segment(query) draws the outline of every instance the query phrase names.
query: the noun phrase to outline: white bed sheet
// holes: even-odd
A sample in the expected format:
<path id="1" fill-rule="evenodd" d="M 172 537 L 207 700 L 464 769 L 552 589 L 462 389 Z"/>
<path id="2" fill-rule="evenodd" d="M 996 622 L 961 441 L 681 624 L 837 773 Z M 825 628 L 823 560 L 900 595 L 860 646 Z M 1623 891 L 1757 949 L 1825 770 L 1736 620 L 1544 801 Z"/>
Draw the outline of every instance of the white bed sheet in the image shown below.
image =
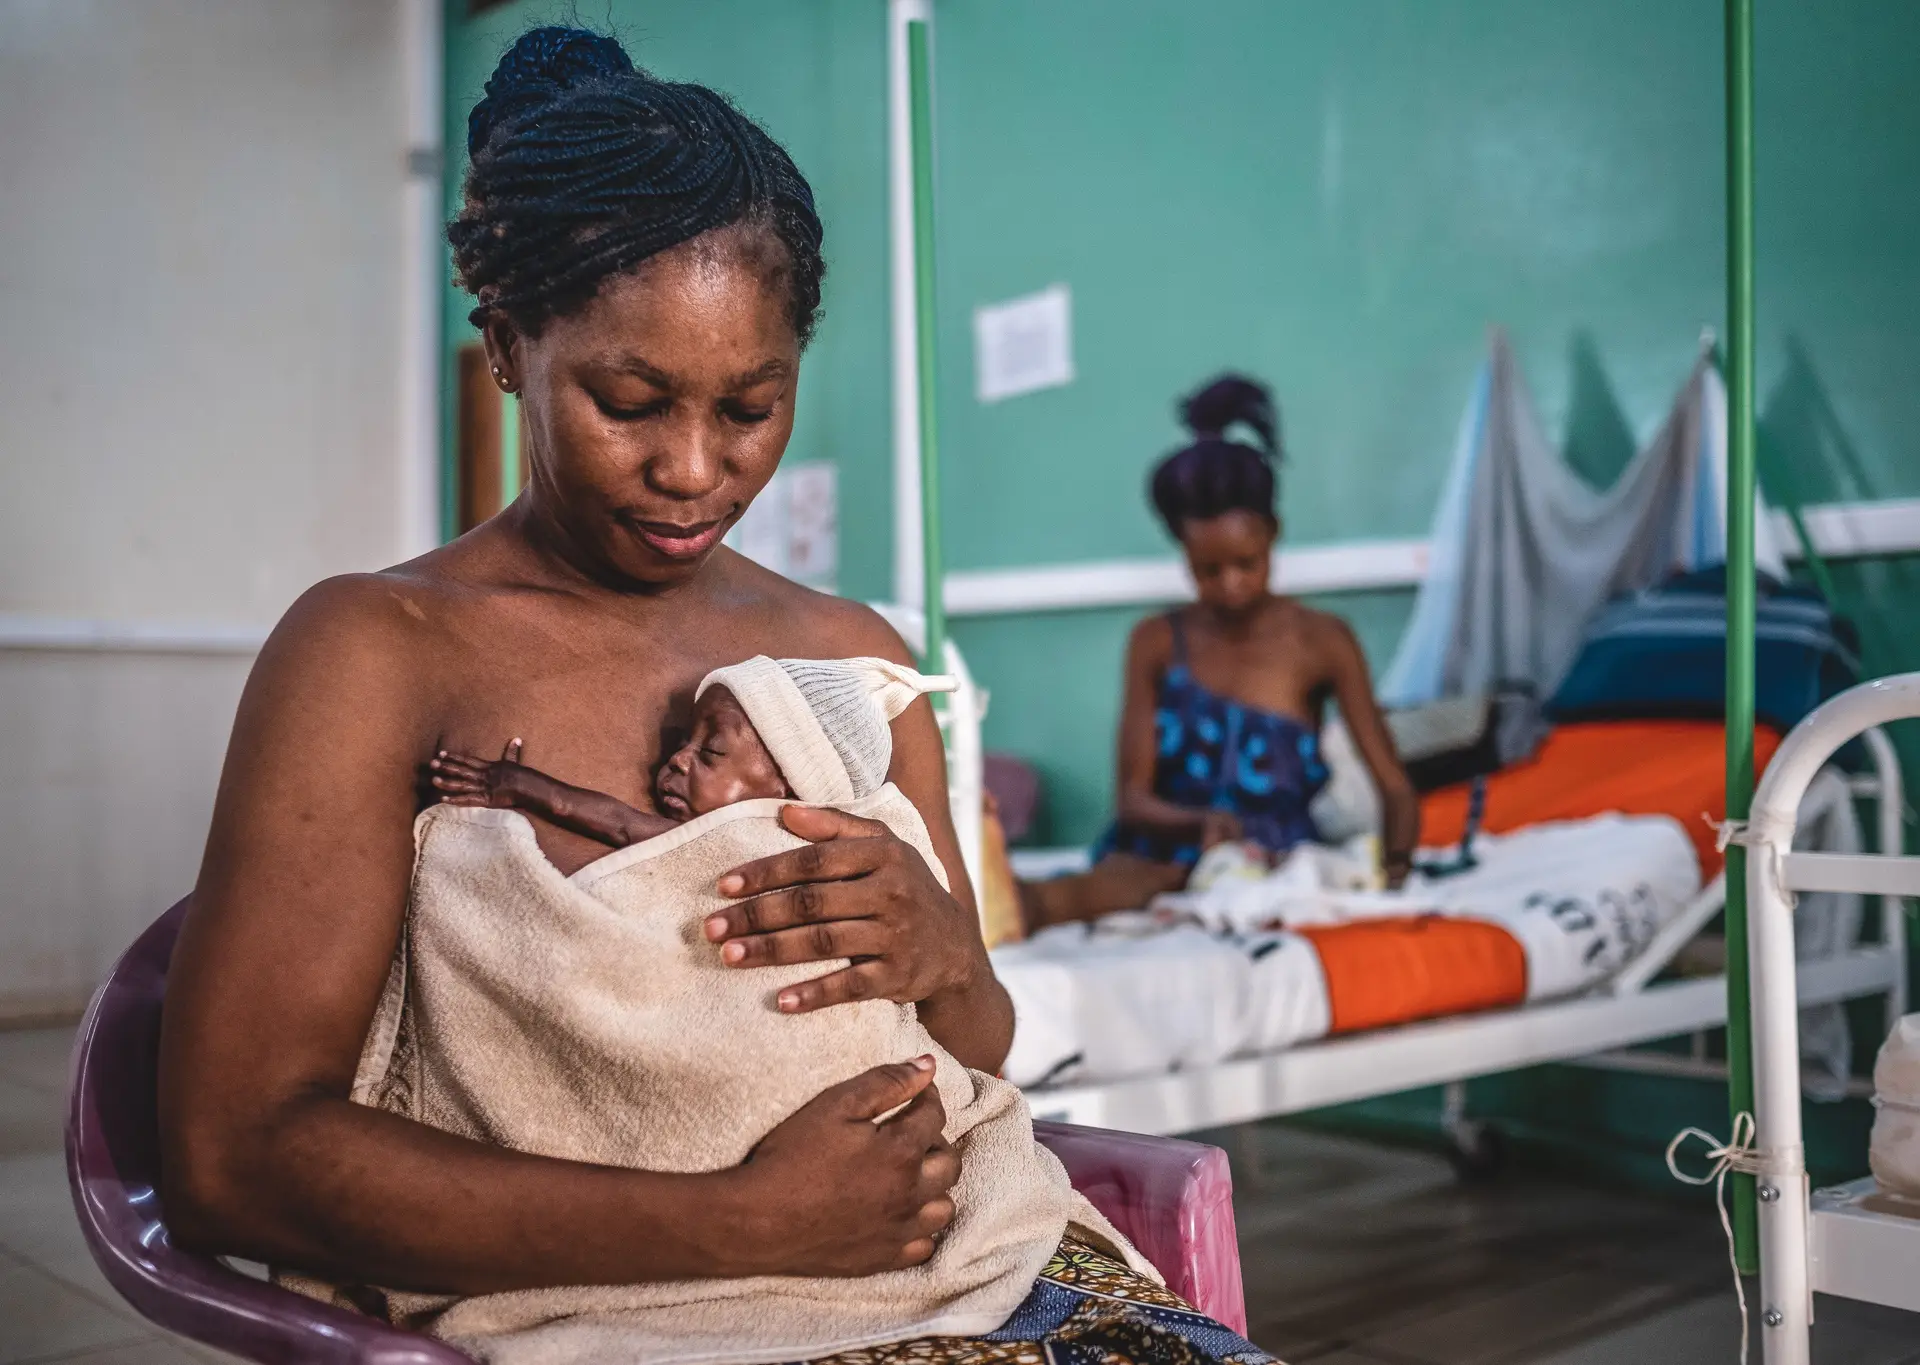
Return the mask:
<path id="1" fill-rule="evenodd" d="M 1214 1064 L 1235 1056 L 1275 1050 L 1324 1036 L 1330 1017 L 1325 981 L 1309 941 L 1268 924 L 1326 924 L 1378 915 L 1434 912 L 1490 919 L 1509 927 L 1528 954 L 1528 1000 L 1564 997 L 1592 987 L 1619 970 L 1701 889 L 1699 866 L 1684 831 L 1668 817 L 1610 815 L 1540 826 L 1477 841 L 1478 867 L 1440 880 L 1417 878 L 1401 893 L 1347 893 L 1303 888 L 1297 875 L 1223 886 L 1170 900 L 1202 923 L 1164 924 L 1141 912 L 1127 912 L 1090 925 L 1059 926 L 992 953 L 995 970 L 1013 998 L 1017 1031 L 1003 1074 L 1024 1087 L 1105 1081 Z"/>

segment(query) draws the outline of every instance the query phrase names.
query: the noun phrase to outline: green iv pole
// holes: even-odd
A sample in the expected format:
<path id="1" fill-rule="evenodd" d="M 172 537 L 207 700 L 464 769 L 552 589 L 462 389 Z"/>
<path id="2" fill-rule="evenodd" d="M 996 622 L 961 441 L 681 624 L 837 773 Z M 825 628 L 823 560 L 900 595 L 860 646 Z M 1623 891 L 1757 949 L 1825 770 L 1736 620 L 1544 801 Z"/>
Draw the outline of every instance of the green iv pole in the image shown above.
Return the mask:
<path id="1" fill-rule="evenodd" d="M 1753 0 L 1726 0 L 1727 268 L 1729 446 L 1727 476 L 1726 816 L 1732 822 L 1748 817 L 1754 782 L 1755 603 L 1755 410 L 1753 78 Z M 1728 848 L 1725 871 L 1725 939 L 1727 947 L 1727 1047 L 1729 1106 L 1734 1117 L 1754 1108 L 1752 1061 L 1745 849 L 1735 843 Z M 1744 1275 L 1758 1272 L 1755 1184 L 1751 1174 L 1732 1175 L 1732 1212 L 1738 1268 Z"/>

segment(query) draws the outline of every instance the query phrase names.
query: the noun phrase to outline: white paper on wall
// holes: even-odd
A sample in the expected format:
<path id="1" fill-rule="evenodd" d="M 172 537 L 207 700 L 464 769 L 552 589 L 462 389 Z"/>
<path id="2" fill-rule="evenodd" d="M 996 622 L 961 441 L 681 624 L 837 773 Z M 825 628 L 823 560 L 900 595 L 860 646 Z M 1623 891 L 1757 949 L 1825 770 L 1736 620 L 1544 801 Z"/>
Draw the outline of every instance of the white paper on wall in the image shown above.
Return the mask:
<path id="1" fill-rule="evenodd" d="M 1071 383 L 1075 377 L 1072 360 L 1070 288 L 1061 283 L 1027 296 L 976 308 L 974 318 L 977 395 L 982 403 L 999 401 L 1022 394 Z"/>
<path id="2" fill-rule="evenodd" d="M 837 467 L 829 463 L 812 463 L 780 469 L 728 535 L 727 544 L 764 567 L 812 587 L 833 591 L 837 576 Z"/>
<path id="3" fill-rule="evenodd" d="M 788 575 L 801 582 L 817 586 L 832 586 L 837 578 L 837 466 L 826 462 L 796 466 L 785 474 L 788 487 Z"/>

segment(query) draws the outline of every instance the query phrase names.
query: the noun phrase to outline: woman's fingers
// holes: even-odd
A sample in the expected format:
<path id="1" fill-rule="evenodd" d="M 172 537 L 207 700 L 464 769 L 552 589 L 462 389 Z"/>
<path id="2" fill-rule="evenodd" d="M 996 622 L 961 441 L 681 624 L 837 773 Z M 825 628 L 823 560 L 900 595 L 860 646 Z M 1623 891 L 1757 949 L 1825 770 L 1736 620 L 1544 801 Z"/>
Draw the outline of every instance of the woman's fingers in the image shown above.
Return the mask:
<path id="1" fill-rule="evenodd" d="M 943 1231 L 952 1223 L 956 1213 L 955 1202 L 946 1196 L 925 1203 L 918 1212 L 917 1219 L 919 1230 L 931 1239 Z"/>
<path id="2" fill-rule="evenodd" d="M 845 838 L 876 837 L 890 832 L 882 822 L 857 816 L 829 807 L 792 805 L 783 808 L 780 817 L 783 825 L 792 833 L 814 842 Z"/>
<path id="3" fill-rule="evenodd" d="M 931 1258 L 937 1249 L 941 1238 L 953 1222 L 957 1212 L 954 1200 L 944 1195 L 922 1204 L 911 1225 L 918 1234 L 902 1248 L 902 1262 L 907 1265 L 918 1265 Z"/>
<path id="4" fill-rule="evenodd" d="M 746 935 L 769 934 L 804 926 L 872 917 L 876 907 L 868 889 L 856 879 L 837 884 L 811 883 L 767 893 L 716 912 L 707 920 L 703 930 L 710 941 L 720 942 Z"/>
<path id="5" fill-rule="evenodd" d="M 799 983 L 782 989 L 777 998 L 778 1009 L 786 1013 L 807 1013 L 836 1005 L 865 1000 L 896 998 L 896 984 L 899 974 L 881 961 L 864 961 L 813 980 Z"/>
<path id="6" fill-rule="evenodd" d="M 871 1121 L 890 1111 L 909 1104 L 926 1091 L 934 1077 L 934 1058 L 924 1055 L 909 1062 L 884 1065 L 869 1069 L 831 1089 L 834 1104 L 845 1118 Z M 936 1106 L 939 1097 L 934 1091 Z"/>
<path id="7" fill-rule="evenodd" d="M 937 1192 L 943 1193 L 952 1188 L 959 1178 L 961 1166 L 958 1154 L 943 1138 L 940 1144 L 928 1152 L 922 1161 L 921 1174 L 922 1189 L 930 1196 Z"/>
<path id="8" fill-rule="evenodd" d="M 731 940 L 720 949 L 723 962 L 733 967 L 756 967 L 874 956 L 883 952 L 892 940 L 886 928 L 870 918 L 822 922 L 780 931 L 755 934 Z"/>
<path id="9" fill-rule="evenodd" d="M 893 1113 L 879 1128 L 882 1135 L 915 1160 L 923 1160 L 925 1156 L 946 1145 L 944 1134 L 946 1115 L 938 1089 L 931 1084 L 934 1072 L 931 1068 L 925 1073 L 929 1083 L 904 1107 Z M 939 1188 L 928 1188 L 925 1194 L 929 1197 L 942 1192 Z M 918 1067 L 918 1059 L 910 1065 Z"/>
<path id="10" fill-rule="evenodd" d="M 838 811 L 790 806 L 782 810 L 782 820 L 793 833 L 817 842 L 741 866 L 719 879 L 719 894 L 730 897 L 751 897 L 772 890 L 813 882 L 843 880 L 873 871 L 895 839 L 883 826 Z M 817 824 L 807 817 L 821 817 Z"/>

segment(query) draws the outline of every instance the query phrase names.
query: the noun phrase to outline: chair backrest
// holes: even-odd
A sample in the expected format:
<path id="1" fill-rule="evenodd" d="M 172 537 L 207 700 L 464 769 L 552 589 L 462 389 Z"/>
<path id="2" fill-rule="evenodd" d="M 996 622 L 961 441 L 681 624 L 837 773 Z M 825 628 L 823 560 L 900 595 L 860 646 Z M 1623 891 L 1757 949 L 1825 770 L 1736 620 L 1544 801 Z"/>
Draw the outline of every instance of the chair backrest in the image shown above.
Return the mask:
<path id="1" fill-rule="evenodd" d="M 161 1011 L 170 959 L 187 905 L 183 899 L 148 928 L 120 960 L 93 998 L 80 1029 L 72 1061 L 66 1141 L 69 1181 L 83 1235 L 97 1264 L 114 1288 L 145 1316 L 172 1331 L 247 1359 L 266 1362 L 309 1361 L 327 1365 L 471 1365 L 467 1357 L 451 1347 L 315 1301 L 237 1272 L 216 1260 L 186 1252 L 172 1245 L 160 1208 L 157 1079 Z"/>
<path id="2" fill-rule="evenodd" d="M 1034 1136 L 1061 1160 L 1073 1185 L 1164 1275 L 1168 1288 L 1220 1323 L 1244 1335 L 1247 1321 L 1228 1158 L 1222 1149 L 1200 1143 L 1035 1120 Z"/>

